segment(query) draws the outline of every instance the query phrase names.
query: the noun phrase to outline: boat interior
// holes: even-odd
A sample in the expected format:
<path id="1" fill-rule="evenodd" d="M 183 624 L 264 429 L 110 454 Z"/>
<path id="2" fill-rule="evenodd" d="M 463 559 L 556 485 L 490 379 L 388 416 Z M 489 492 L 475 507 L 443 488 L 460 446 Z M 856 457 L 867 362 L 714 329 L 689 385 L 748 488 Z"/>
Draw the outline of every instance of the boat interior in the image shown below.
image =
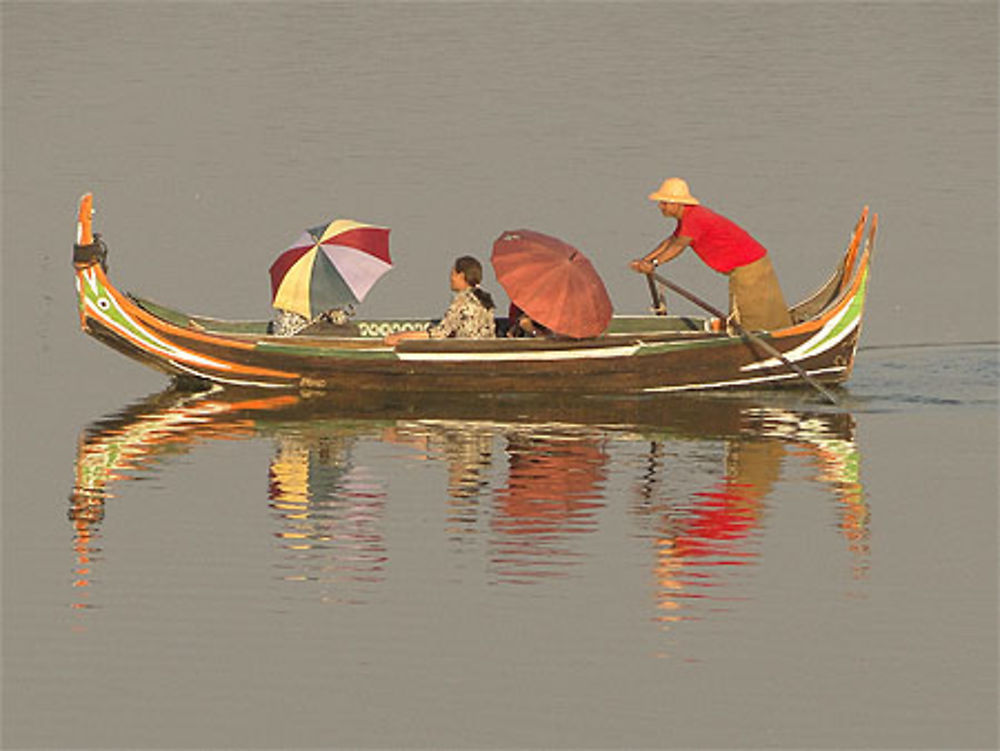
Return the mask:
<path id="1" fill-rule="evenodd" d="M 226 335 L 238 335 L 269 336 L 270 322 L 265 320 L 249 320 L 233 321 L 183 313 L 147 299 L 132 295 L 128 295 L 132 301 L 147 312 L 174 325 L 201 331 Z M 380 339 L 392 332 L 424 330 L 437 323 L 438 319 L 359 319 L 345 325 L 336 325 L 321 321 L 315 322 L 296 334 L 296 338 L 304 337 Z M 692 332 L 705 333 L 708 319 L 696 316 L 620 315 L 612 318 L 605 336 L 617 334 L 629 335 Z M 510 324 L 507 317 L 497 317 L 497 336 L 504 337 Z"/>

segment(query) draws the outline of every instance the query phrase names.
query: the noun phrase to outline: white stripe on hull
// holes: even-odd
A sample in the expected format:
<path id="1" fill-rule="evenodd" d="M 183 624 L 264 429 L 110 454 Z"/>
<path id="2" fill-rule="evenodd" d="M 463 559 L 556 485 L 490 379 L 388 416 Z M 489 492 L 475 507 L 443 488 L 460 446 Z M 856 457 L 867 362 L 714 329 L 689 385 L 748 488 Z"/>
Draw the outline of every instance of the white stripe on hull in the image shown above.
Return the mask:
<path id="1" fill-rule="evenodd" d="M 653 387 L 642 390 L 647 393 L 662 393 L 692 390 L 702 390 L 724 388 L 734 386 L 751 385 L 800 378 L 799 374 L 792 372 L 772 375 L 707 383 L 695 383 L 673 386 Z M 846 370 L 846 366 L 831 367 L 805 371 L 811 376 L 835 373 L 841 373 Z"/>
<path id="2" fill-rule="evenodd" d="M 787 360 L 794 362 L 813 357 L 828 351 L 839 344 L 859 327 L 861 323 L 861 317 L 860 310 L 855 311 L 855 318 L 846 325 L 843 330 L 831 338 L 827 339 L 845 317 L 854 310 L 854 304 L 846 304 L 843 309 L 824 324 L 822 328 L 802 344 L 787 352 L 783 353 Z M 783 362 L 777 358 L 769 358 L 740 367 L 742 371 L 749 371 L 775 367 L 779 367 Z"/>
<path id="3" fill-rule="evenodd" d="M 632 356 L 639 350 L 640 344 L 623 346 L 574 350 L 551 350 L 507 352 L 397 352 L 397 358 L 406 361 L 445 362 L 523 361 L 527 362 L 590 359 L 606 359 Z"/>
<path id="4" fill-rule="evenodd" d="M 275 388 L 288 388 L 297 385 L 291 381 L 285 383 L 279 383 L 250 380 L 243 380 L 239 379 L 222 377 L 216 373 L 204 373 L 194 368 L 188 367 L 175 360 L 169 360 L 170 364 L 179 370 L 183 371 L 188 374 L 204 380 L 220 383 L 224 383 L 236 386 L 241 386 Z"/>
<path id="5" fill-rule="evenodd" d="M 133 340 L 138 339 L 148 348 L 156 351 L 161 355 L 171 358 L 182 358 L 189 362 L 224 369 L 230 369 L 229 365 L 223 361 L 216 360 L 183 350 L 163 340 L 137 321 L 123 309 L 116 298 L 111 293 L 102 298 L 114 307 L 114 311 L 124 319 L 132 328 L 122 325 L 89 298 L 85 299 L 85 305 L 92 317 L 98 320 L 111 330 L 118 332 L 127 339 Z M 98 290 L 95 272 L 91 271 L 86 277 L 96 294 Z"/>

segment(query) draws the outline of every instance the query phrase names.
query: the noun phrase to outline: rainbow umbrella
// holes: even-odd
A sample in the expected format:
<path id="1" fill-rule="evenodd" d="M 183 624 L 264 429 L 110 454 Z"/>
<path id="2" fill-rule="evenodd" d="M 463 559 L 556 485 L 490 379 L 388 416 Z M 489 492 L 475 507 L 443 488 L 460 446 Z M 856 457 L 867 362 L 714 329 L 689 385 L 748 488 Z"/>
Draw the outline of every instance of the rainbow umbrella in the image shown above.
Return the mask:
<path id="1" fill-rule="evenodd" d="M 392 267 L 388 241 L 389 229 L 345 219 L 337 219 L 325 225 L 306 230 L 295 243 L 281 254 L 270 267 L 273 307 L 300 314 L 310 319 L 328 310 L 356 304 L 362 301 L 376 281 Z"/>

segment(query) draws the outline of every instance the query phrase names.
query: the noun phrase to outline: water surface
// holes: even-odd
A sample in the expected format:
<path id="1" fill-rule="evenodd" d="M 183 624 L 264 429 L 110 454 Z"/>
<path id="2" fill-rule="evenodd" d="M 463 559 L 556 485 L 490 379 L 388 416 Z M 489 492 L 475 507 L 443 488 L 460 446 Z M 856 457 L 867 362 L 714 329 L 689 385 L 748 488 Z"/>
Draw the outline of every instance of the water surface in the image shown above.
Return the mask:
<path id="1" fill-rule="evenodd" d="M 63 496 L 61 534 L 12 542 L 19 560 L 35 560 L 41 576 L 7 590 L 24 608 L 6 620 L 7 717 L 49 716 L 45 723 L 10 726 L 25 745 L 72 746 L 83 727 L 88 745 L 108 747 L 155 745 L 228 747 L 479 746 L 633 746 L 858 745 L 984 745 L 995 730 L 997 348 L 989 346 L 870 350 L 838 409 L 803 391 L 650 399 L 414 398 L 360 399 L 252 392 L 158 392 L 93 421 L 81 430 Z M 932 380 L 951 365 L 964 375 Z M 886 395 L 886 377 L 901 391 Z"/>

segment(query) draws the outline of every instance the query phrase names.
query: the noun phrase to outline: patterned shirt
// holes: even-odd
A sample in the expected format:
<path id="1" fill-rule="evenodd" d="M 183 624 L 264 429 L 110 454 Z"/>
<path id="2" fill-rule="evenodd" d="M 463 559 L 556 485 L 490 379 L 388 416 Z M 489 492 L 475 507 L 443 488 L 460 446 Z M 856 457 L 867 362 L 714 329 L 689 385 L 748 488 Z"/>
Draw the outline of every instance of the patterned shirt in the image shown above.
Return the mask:
<path id="1" fill-rule="evenodd" d="M 495 322 L 492 309 L 487 309 L 479 300 L 471 288 L 467 288 L 456 293 L 451 304 L 440 322 L 428 330 L 430 338 L 495 338 Z"/>
<path id="2" fill-rule="evenodd" d="M 271 328 L 271 334 L 278 336 L 293 336 L 312 324 L 316 322 L 323 321 L 337 325 L 343 325 L 349 322 L 349 315 L 340 309 L 332 309 L 320 314 L 311 320 L 300 314 L 282 309 L 277 307 Z"/>
<path id="3" fill-rule="evenodd" d="M 272 326 L 271 333 L 277 336 L 292 336 L 309 324 L 309 319 L 297 313 L 281 309 L 276 309 L 274 320 Z"/>

